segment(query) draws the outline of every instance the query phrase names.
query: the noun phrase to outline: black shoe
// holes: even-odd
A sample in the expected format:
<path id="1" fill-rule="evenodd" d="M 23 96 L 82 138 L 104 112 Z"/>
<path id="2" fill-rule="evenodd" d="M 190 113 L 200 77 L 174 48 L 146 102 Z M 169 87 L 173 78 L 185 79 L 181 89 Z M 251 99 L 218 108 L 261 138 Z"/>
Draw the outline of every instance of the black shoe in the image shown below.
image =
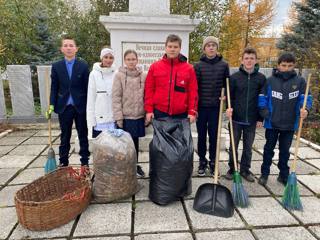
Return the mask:
<path id="1" fill-rule="evenodd" d="M 263 186 L 266 186 L 268 179 L 268 177 L 266 176 L 261 175 L 258 181 L 259 184 Z"/>
<path id="2" fill-rule="evenodd" d="M 200 162 L 198 170 L 198 176 L 205 176 L 206 168 L 207 170 L 207 165 L 205 164 L 201 164 Z"/>
<path id="3" fill-rule="evenodd" d="M 285 186 L 287 185 L 287 178 L 284 178 L 279 175 L 277 178 L 277 181 Z"/>
<path id="4" fill-rule="evenodd" d="M 137 177 L 145 177 L 145 173 L 141 167 L 142 166 L 137 165 Z"/>
<path id="5" fill-rule="evenodd" d="M 243 178 L 249 182 L 255 182 L 255 179 L 253 175 L 250 171 L 242 171 L 244 172 L 240 172 L 240 174 Z"/>
<path id="6" fill-rule="evenodd" d="M 227 180 L 233 180 L 233 171 L 229 169 L 226 174 L 225 177 Z"/>

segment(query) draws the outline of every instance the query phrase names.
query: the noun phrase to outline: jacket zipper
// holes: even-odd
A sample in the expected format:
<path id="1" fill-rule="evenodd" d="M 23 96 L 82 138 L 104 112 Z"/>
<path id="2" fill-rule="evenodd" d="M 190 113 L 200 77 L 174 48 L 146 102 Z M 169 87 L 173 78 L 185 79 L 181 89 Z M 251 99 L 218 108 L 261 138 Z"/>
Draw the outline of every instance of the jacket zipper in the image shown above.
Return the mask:
<path id="1" fill-rule="evenodd" d="M 247 92 L 247 96 L 246 111 L 246 122 L 248 123 L 249 122 L 248 119 L 248 106 L 249 100 L 250 86 L 250 74 L 249 72 L 247 81 L 248 85 L 247 83 L 248 87 Z"/>
<path id="2" fill-rule="evenodd" d="M 173 67 L 173 59 L 171 59 L 171 63 L 170 76 L 169 89 L 168 104 L 168 108 L 167 113 L 170 114 L 169 109 L 170 111 L 170 106 L 171 92 L 172 77 Z"/>

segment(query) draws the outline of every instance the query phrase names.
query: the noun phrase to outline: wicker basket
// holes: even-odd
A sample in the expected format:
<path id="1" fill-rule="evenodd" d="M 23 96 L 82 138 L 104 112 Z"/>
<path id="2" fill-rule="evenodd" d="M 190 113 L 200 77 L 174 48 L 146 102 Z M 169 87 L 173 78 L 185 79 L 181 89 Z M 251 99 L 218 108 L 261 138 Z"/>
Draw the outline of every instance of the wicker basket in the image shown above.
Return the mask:
<path id="1" fill-rule="evenodd" d="M 90 202 L 91 196 L 91 184 L 90 180 L 80 177 L 78 172 L 71 167 L 65 167 L 52 172 L 34 181 L 17 192 L 15 196 L 15 203 L 18 219 L 21 225 L 30 230 L 40 231 L 53 229 L 69 222 L 86 209 Z"/>

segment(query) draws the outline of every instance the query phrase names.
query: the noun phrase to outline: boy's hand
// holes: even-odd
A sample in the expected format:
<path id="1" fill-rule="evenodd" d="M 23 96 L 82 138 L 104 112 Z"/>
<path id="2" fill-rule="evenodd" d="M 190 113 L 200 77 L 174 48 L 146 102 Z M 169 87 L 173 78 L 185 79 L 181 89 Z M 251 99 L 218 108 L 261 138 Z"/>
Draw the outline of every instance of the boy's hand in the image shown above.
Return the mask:
<path id="1" fill-rule="evenodd" d="M 232 116 L 233 110 L 233 108 L 230 108 L 226 109 L 226 116 L 229 118 L 233 117 Z"/>
<path id="2" fill-rule="evenodd" d="M 192 115 L 188 115 L 189 120 L 191 124 L 195 122 L 196 118 L 196 117 Z"/>
<path id="3" fill-rule="evenodd" d="M 261 128 L 263 126 L 263 122 L 258 121 L 256 125 L 257 128 Z"/>
<path id="4" fill-rule="evenodd" d="M 51 119 L 51 115 L 54 110 L 54 106 L 52 105 L 50 105 L 49 108 L 45 113 L 46 120 L 47 119 Z"/>
<path id="5" fill-rule="evenodd" d="M 146 120 L 145 121 L 146 125 L 150 124 L 152 120 L 154 117 L 154 113 L 147 113 L 146 116 Z"/>
<path id="6" fill-rule="evenodd" d="M 123 120 L 117 120 L 116 123 L 118 127 L 119 128 L 123 129 Z"/>
<path id="7" fill-rule="evenodd" d="M 303 120 L 304 119 L 307 117 L 308 114 L 308 111 L 304 109 L 305 110 L 301 109 L 300 110 L 300 116 Z"/>

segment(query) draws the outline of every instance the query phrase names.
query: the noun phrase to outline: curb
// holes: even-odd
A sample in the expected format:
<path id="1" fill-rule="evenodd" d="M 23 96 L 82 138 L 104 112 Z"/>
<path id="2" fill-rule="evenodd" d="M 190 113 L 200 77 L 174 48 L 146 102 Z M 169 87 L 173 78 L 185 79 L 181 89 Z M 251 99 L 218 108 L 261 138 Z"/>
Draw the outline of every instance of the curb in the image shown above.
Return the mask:
<path id="1" fill-rule="evenodd" d="M 1 133 L 0 134 L 0 138 L 3 138 L 4 137 L 13 131 L 12 129 L 9 129 Z"/>

